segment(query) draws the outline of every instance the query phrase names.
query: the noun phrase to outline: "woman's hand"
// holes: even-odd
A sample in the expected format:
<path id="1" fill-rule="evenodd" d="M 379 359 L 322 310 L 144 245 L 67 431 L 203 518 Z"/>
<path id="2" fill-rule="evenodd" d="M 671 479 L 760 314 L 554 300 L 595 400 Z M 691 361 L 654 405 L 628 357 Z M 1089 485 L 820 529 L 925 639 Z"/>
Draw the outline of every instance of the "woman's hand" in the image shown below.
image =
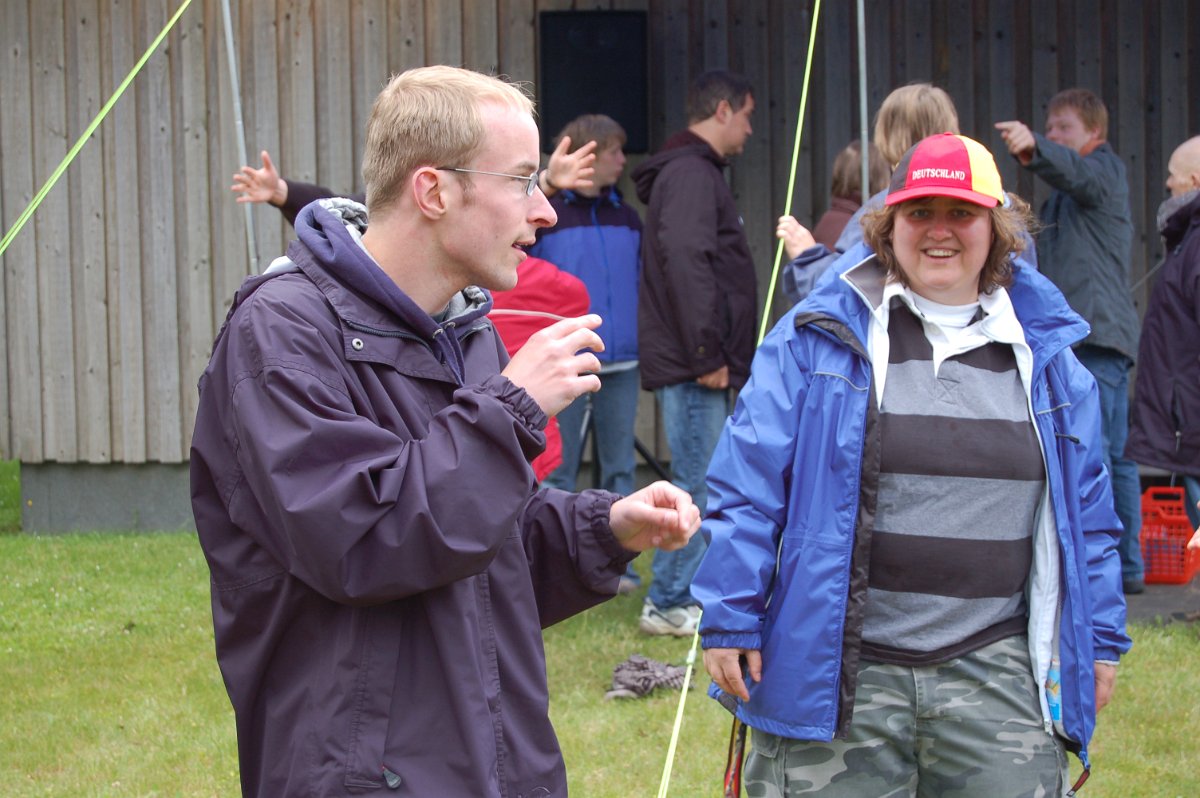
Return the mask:
<path id="1" fill-rule="evenodd" d="M 776 236 L 783 240 L 785 249 L 790 259 L 794 259 L 807 248 L 815 246 L 816 242 L 810 231 L 799 223 L 793 216 L 786 215 L 780 217 L 777 224 Z"/>
<path id="2" fill-rule="evenodd" d="M 761 682 L 762 670 L 761 652 L 753 649 L 729 648 L 709 648 L 704 651 L 704 663 L 707 671 L 719 688 L 725 692 L 736 696 L 745 701 L 749 701 L 749 694 L 744 679 L 740 658 L 745 657 L 747 673 L 755 683 Z"/>
<path id="3" fill-rule="evenodd" d="M 1113 665 L 1098 662 L 1094 664 L 1095 676 L 1095 700 L 1097 713 L 1110 702 L 1115 687 L 1117 667 Z"/>

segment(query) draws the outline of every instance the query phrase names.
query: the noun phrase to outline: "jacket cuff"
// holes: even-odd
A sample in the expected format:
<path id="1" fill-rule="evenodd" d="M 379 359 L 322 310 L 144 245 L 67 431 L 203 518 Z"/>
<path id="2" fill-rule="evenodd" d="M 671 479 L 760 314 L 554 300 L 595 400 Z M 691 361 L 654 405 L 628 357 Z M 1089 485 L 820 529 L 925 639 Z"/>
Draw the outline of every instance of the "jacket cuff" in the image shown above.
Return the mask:
<path id="1" fill-rule="evenodd" d="M 735 648 L 753 650 L 761 650 L 762 641 L 760 632 L 744 633 L 718 632 L 720 633 L 704 633 L 701 637 L 701 644 L 703 649 L 718 648 Z"/>
<path id="2" fill-rule="evenodd" d="M 622 497 L 617 494 L 601 490 L 585 490 L 579 494 L 580 501 L 576 509 L 576 522 L 579 528 L 585 529 L 597 543 L 602 553 L 613 563 L 618 563 L 623 566 L 637 557 L 639 553 L 627 549 L 621 545 L 612 530 L 610 522 L 612 505 Z"/>
<path id="3" fill-rule="evenodd" d="M 833 253 L 825 244 L 817 244 L 800 252 L 789 264 L 795 268 L 803 268 Z"/>
<path id="4" fill-rule="evenodd" d="M 543 431 L 548 423 L 549 418 L 533 398 L 523 389 L 502 375 L 496 374 L 487 378 L 480 386 L 482 391 L 495 397 L 508 406 L 512 413 L 531 431 Z"/>

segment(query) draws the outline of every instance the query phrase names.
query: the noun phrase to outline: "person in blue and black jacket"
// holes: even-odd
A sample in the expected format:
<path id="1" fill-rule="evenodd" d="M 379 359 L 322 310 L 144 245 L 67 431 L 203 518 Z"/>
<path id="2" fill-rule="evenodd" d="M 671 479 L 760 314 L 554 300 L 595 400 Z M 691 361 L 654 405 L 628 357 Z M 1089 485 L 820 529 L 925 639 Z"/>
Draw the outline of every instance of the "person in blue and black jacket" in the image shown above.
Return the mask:
<path id="1" fill-rule="evenodd" d="M 634 489 L 635 427 L 639 390 L 637 326 L 638 285 L 641 268 L 641 221 L 637 212 L 626 203 L 616 185 L 624 169 L 626 133 L 619 123 L 604 114 L 585 114 L 569 122 L 556 138 L 556 152 L 566 141 L 569 153 L 594 142 L 596 156 L 591 184 L 555 191 L 549 199 L 559 218 L 556 226 L 542 229 L 530 254 L 551 262 L 584 282 L 591 300 L 590 312 L 604 319 L 598 331 L 606 346 L 600 357 L 602 391 L 579 399 L 561 412 L 558 418 L 562 437 L 563 463 L 545 479 L 548 486 L 575 491 L 583 443 L 585 414 L 590 404 L 595 450 L 601 472 L 598 487 L 625 495 Z M 640 582 L 631 569 L 621 584 L 628 591 Z"/>

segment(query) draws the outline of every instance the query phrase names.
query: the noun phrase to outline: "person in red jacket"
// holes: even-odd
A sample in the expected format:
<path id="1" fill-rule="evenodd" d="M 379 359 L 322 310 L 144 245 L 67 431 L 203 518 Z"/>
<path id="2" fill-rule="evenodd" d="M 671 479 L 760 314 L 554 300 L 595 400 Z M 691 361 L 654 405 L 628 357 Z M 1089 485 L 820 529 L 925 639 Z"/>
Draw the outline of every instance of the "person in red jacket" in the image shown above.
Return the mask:
<path id="1" fill-rule="evenodd" d="M 533 334 L 564 317 L 577 317 L 587 313 L 590 303 L 588 292 L 582 281 L 545 260 L 528 256 L 517 268 L 517 285 L 513 290 L 492 292 L 493 308 L 489 315 L 510 357 L 514 356 Z M 562 462 L 562 446 L 557 417 L 550 419 L 545 430 L 546 448 L 530 463 L 540 483 Z"/>

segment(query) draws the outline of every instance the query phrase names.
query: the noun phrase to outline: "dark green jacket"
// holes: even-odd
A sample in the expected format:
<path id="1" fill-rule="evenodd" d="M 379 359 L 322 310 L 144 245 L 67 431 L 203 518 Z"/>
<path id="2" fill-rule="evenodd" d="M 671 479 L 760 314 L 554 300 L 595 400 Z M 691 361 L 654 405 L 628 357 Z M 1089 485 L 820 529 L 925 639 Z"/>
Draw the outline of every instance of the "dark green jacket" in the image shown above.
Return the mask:
<path id="1" fill-rule="evenodd" d="M 1129 289 L 1129 265 L 1133 230 L 1126 165 L 1105 142 L 1085 157 L 1036 133 L 1037 148 L 1027 168 L 1056 189 L 1039 212 L 1043 228 L 1037 238 L 1039 269 L 1059 287 L 1073 310 L 1083 316 L 1092 329 L 1084 343 L 1116 350 L 1134 361 L 1137 355 L 1139 322 Z"/>

